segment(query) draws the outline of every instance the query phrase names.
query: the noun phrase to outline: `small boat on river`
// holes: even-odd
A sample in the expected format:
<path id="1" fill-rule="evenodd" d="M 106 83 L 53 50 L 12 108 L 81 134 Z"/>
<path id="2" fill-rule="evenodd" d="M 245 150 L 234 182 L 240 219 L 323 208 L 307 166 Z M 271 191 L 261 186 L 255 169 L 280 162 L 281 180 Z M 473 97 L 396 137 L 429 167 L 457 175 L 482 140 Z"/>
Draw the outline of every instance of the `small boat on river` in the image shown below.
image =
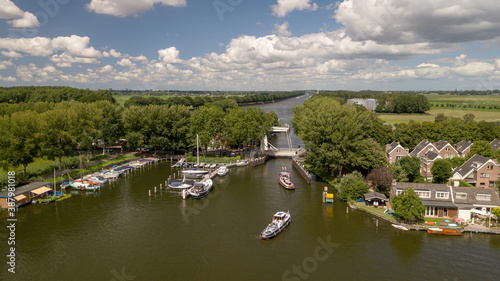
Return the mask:
<path id="1" fill-rule="evenodd" d="M 210 192 L 212 188 L 213 183 L 211 179 L 207 179 L 207 180 L 195 183 L 194 184 L 188 191 L 189 195 L 196 199 L 198 199 L 207 196 Z"/>
<path id="2" fill-rule="evenodd" d="M 260 235 L 261 239 L 268 239 L 272 238 L 276 236 L 288 226 L 291 221 L 291 216 L 288 210 L 287 212 L 280 211 L 275 214 L 271 223 L 262 231 Z"/>
<path id="3" fill-rule="evenodd" d="M 187 181 L 184 179 L 180 180 L 169 180 L 167 185 L 171 190 L 176 191 L 180 191 L 187 190 L 193 186 L 194 182 L 193 180 L 189 180 Z"/>
<path id="4" fill-rule="evenodd" d="M 80 190 L 99 190 L 100 188 L 100 186 L 98 184 L 91 181 L 89 181 L 78 179 L 80 180 L 71 181 L 69 184 L 72 188 Z"/>
<path id="5" fill-rule="evenodd" d="M 217 171 L 217 175 L 220 176 L 225 176 L 229 171 L 230 170 L 226 167 L 228 166 L 221 166 Z"/>
<path id="6" fill-rule="evenodd" d="M 279 182 L 282 186 L 286 188 L 286 189 L 293 190 L 295 189 L 294 185 L 290 178 L 290 174 L 287 172 L 280 172 L 279 178 Z"/>
<path id="7" fill-rule="evenodd" d="M 400 230 L 406 231 L 410 230 L 408 228 L 401 225 L 393 224 L 392 225 L 393 227 Z"/>
<path id="8" fill-rule="evenodd" d="M 427 233 L 433 234 L 444 235 L 460 236 L 462 233 L 462 231 L 458 229 L 439 228 L 435 227 L 430 227 L 428 228 L 427 229 Z"/>
<path id="9" fill-rule="evenodd" d="M 248 165 L 249 163 L 249 161 L 247 160 L 237 160 L 236 166 L 240 166 L 239 167 Z"/>

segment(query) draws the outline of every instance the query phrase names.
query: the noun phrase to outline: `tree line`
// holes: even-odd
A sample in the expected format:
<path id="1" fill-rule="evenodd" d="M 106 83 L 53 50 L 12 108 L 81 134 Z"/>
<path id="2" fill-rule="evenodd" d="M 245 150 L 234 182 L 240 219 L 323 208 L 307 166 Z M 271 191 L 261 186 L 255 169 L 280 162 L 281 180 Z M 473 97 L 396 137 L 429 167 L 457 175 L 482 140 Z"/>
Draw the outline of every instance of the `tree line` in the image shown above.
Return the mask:
<path id="1" fill-rule="evenodd" d="M 61 159 L 77 150 L 90 150 L 100 144 L 104 150 L 107 146 L 115 144 L 121 139 L 126 139 L 128 149 L 136 149 L 148 144 L 152 149 L 176 151 L 196 145 L 196 134 L 199 134 L 203 147 L 239 147 L 256 146 L 265 134 L 269 134 L 271 127 L 279 124 L 275 112 L 265 113 L 262 109 L 254 108 L 241 109 L 234 103 L 208 103 L 191 112 L 185 105 L 156 105 L 123 107 L 108 101 L 100 101 L 89 103 L 66 101 L 58 103 L 42 103 L 0 104 L 0 165 L 5 170 L 22 166 L 26 177 L 26 168 L 37 157 L 45 157 L 58 160 L 60 170 L 61 168 Z"/>
<path id="2" fill-rule="evenodd" d="M 208 103 L 221 102 L 225 100 L 230 100 L 226 102 L 235 102 L 239 105 L 243 105 L 265 103 L 274 102 L 302 95 L 306 92 L 303 91 L 292 91 L 294 92 L 271 93 L 266 92 L 253 94 L 254 95 L 232 95 L 218 96 L 204 95 L 186 96 L 188 95 L 178 96 L 178 95 L 165 98 L 150 96 L 138 95 L 140 96 L 133 96 L 126 101 L 124 105 L 125 107 L 136 106 L 159 105 L 183 105 L 189 107 L 197 108 Z"/>
<path id="3" fill-rule="evenodd" d="M 20 86 L 16 87 L 0 87 L 0 103 L 14 103 L 37 102 L 49 102 L 56 103 L 66 101 L 75 101 L 88 103 L 102 100 L 106 100 L 114 103 L 115 101 L 112 95 L 112 92 L 108 90 L 99 90 L 95 91 L 87 89 L 81 89 L 59 86 Z"/>

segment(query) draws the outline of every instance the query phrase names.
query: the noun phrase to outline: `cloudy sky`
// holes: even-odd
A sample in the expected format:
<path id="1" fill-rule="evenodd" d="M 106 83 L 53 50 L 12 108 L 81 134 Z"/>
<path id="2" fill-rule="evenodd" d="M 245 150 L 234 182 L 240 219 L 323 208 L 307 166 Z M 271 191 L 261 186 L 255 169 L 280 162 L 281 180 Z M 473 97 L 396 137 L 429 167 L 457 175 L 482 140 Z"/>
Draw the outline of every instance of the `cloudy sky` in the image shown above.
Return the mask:
<path id="1" fill-rule="evenodd" d="M 307 0 L 44 0 L 35 1 L 15 0 L 0 0 L 0 86 L 33 85 L 66 85 L 80 88 L 209 90 L 292 90 L 296 89 L 449 90 L 461 89 L 484 90 L 500 89 L 500 6 L 497 0 L 355 0 L 333 1 Z"/>

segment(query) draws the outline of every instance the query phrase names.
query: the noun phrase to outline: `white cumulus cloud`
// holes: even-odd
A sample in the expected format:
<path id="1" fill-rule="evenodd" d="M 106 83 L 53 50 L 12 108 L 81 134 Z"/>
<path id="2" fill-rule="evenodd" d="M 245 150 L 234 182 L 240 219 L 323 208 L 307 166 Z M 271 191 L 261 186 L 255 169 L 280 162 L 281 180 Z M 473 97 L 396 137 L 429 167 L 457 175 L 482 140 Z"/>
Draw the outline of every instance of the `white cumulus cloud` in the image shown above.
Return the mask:
<path id="1" fill-rule="evenodd" d="M 86 8 L 99 14 L 104 14 L 116 16 L 121 17 L 131 16 L 136 16 L 140 12 L 141 12 L 153 9 L 155 4 L 161 4 L 165 6 L 182 7 L 186 6 L 186 0 L 91 0 L 91 2 L 86 5 Z"/>
<path id="2" fill-rule="evenodd" d="M 176 47 L 169 47 L 169 48 L 158 50 L 159 58 L 160 61 L 167 63 L 178 63 L 182 62 L 179 58 L 179 50 L 176 49 Z"/>
<path id="3" fill-rule="evenodd" d="M 24 12 L 22 18 L 16 19 L 7 22 L 10 24 L 14 27 L 19 28 L 28 28 L 39 27 L 40 25 L 39 21 L 35 15 L 29 12 Z"/>
<path id="4" fill-rule="evenodd" d="M 284 17 L 289 13 L 295 10 L 300 10 L 298 11 L 307 10 L 314 11 L 318 9 L 318 5 L 315 3 L 313 3 L 309 0 L 278 0 L 276 5 L 271 5 L 272 13 L 274 16 L 281 17 L 279 18 Z"/>
<path id="5" fill-rule="evenodd" d="M 291 36 L 292 34 L 292 32 L 288 30 L 289 26 L 289 23 L 285 21 L 280 26 L 277 22 L 274 26 L 274 33 L 278 34 L 280 36 Z"/>
<path id="6" fill-rule="evenodd" d="M 469 0 L 421 0 L 417 1 L 411 0 L 345 0 L 339 6 L 335 14 L 335 19 L 346 27 L 346 33 L 351 37 L 357 40 L 373 40 L 380 43 L 391 43 L 395 44 L 423 42 L 444 43 L 454 43 L 493 39 L 500 36 L 500 16 L 500 7 L 497 0 L 483 0 L 479 1 Z"/>
<path id="7" fill-rule="evenodd" d="M 4 19 L 8 19 L 19 18 L 23 17 L 24 12 L 18 7 L 10 0 L 0 0 L 0 18 Z"/>

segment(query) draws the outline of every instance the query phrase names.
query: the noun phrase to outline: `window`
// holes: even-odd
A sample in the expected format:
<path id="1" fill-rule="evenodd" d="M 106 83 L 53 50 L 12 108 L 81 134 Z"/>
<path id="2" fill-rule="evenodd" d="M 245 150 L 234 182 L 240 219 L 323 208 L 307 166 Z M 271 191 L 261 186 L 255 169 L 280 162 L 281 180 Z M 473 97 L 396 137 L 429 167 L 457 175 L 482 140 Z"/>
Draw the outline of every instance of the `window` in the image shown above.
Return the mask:
<path id="1" fill-rule="evenodd" d="M 491 188 L 495 187 L 495 181 L 489 181 L 489 187 Z"/>
<path id="2" fill-rule="evenodd" d="M 436 191 L 436 198 L 443 199 L 448 199 L 449 197 L 449 192 L 442 192 Z"/>
<path id="3" fill-rule="evenodd" d="M 427 206 L 426 207 L 425 212 L 425 216 L 438 216 L 438 209 L 437 207 Z"/>
<path id="4" fill-rule="evenodd" d="M 480 177 L 483 178 L 489 178 L 489 173 L 481 173 Z"/>
<path id="5" fill-rule="evenodd" d="M 463 199 L 461 200 L 467 199 L 467 193 L 455 193 L 456 200 L 457 199 Z"/>
<path id="6" fill-rule="evenodd" d="M 445 158 L 449 158 L 449 155 L 447 154 L 445 154 Z"/>
<path id="7" fill-rule="evenodd" d="M 446 152 L 450 151 L 450 148 L 449 147 L 446 147 L 445 151 L 448 151 Z"/>
<path id="8" fill-rule="evenodd" d="M 486 201 L 490 201 L 490 194 L 477 194 L 476 196 L 476 200 Z"/>
<path id="9" fill-rule="evenodd" d="M 401 194 L 403 190 L 398 190 L 400 189 L 396 190 L 396 195 L 400 195 Z"/>
<path id="10" fill-rule="evenodd" d="M 420 198 L 430 198 L 431 191 L 430 193 L 430 191 L 420 191 L 416 190 L 415 192 L 417 193 Z"/>
<path id="11" fill-rule="evenodd" d="M 401 151 L 402 150 L 398 149 L 397 148 L 396 153 L 400 153 Z"/>
<path id="12" fill-rule="evenodd" d="M 433 148 L 430 148 L 429 151 L 433 151 Z"/>

